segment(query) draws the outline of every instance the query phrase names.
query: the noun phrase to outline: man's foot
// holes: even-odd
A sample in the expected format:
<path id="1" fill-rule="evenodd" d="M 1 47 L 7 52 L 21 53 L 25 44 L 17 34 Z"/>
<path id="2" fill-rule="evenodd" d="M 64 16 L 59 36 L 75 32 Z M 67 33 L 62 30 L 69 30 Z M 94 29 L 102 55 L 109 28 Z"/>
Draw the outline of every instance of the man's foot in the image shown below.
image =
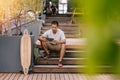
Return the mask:
<path id="1" fill-rule="evenodd" d="M 48 59 L 49 58 L 49 54 L 45 55 L 44 59 Z"/>
<path id="2" fill-rule="evenodd" d="M 63 65 L 62 66 L 62 61 L 59 61 L 58 66 L 58 67 L 62 67 Z"/>

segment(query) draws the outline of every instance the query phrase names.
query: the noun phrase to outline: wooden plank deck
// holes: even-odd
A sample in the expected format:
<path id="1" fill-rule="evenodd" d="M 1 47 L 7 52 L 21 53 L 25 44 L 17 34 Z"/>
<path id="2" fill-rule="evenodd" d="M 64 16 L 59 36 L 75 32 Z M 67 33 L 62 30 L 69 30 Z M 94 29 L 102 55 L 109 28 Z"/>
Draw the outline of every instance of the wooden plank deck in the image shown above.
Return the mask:
<path id="1" fill-rule="evenodd" d="M 115 80 L 117 79 L 113 79 L 113 75 L 111 74 L 97 74 L 94 76 L 89 76 L 85 74 L 71 73 L 33 73 L 26 75 L 19 73 L 0 73 L 0 80 Z M 116 80 L 120 80 L 120 79 L 118 79 Z"/>

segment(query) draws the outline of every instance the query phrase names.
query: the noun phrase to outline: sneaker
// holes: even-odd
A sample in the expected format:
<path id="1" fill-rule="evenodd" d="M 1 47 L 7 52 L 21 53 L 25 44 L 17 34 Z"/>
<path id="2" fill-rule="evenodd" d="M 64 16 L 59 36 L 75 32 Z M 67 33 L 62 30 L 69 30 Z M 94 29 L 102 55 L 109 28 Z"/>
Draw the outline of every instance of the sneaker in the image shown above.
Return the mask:
<path id="1" fill-rule="evenodd" d="M 44 59 L 48 59 L 49 58 L 49 54 L 47 54 L 44 58 Z"/>
<path id="2" fill-rule="evenodd" d="M 62 62 L 61 60 L 58 64 L 58 67 L 62 67 L 63 65 L 62 66 Z"/>

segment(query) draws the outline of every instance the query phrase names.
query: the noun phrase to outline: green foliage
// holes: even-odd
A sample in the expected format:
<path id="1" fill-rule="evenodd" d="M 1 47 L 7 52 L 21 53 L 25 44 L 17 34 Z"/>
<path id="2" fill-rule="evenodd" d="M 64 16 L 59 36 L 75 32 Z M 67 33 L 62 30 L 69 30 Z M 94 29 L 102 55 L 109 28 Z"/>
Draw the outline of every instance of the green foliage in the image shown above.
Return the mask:
<path id="1" fill-rule="evenodd" d="M 52 2 L 57 4 L 58 0 L 52 0 Z"/>
<path id="2" fill-rule="evenodd" d="M 116 41 L 119 37 L 120 38 L 119 34 L 120 28 L 119 29 L 120 23 L 120 4 L 119 6 L 120 1 L 118 0 L 84 0 L 80 3 L 84 4 L 82 6 L 84 10 L 84 18 L 86 22 L 85 22 L 88 26 L 87 25 L 86 30 L 87 44 L 87 54 L 88 62 L 87 60 L 88 69 L 85 71 L 90 74 L 94 74 L 99 71 L 101 70 L 97 68 L 97 67 L 101 65 L 105 65 L 112 66 L 111 72 L 112 71 L 114 73 L 120 73 L 120 48 L 117 43 Z M 80 6 L 79 5 L 79 0 L 75 0 L 74 3 L 75 7 L 82 7 Z"/>
<path id="3" fill-rule="evenodd" d="M 4 18 L 9 16 L 9 17 L 13 18 L 20 14 L 20 12 L 27 12 L 29 10 L 33 11 L 34 13 L 39 12 L 41 11 L 43 6 L 41 6 L 43 0 L 10 0 L 12 1 L 6 0 L 1 0 L 0 3 L 0 20 L 3 21 L 4 21 Z M 7 3 L 4 3 L 5 2 Z"/>
<path id="4" fill-rule="evenodd" d="M 41 11 L 42 6 L 41 5 L 41 4 L 43 0 L 23 0 L 23 4 L 28 8 L 36 13 L 37 11 Z"/>

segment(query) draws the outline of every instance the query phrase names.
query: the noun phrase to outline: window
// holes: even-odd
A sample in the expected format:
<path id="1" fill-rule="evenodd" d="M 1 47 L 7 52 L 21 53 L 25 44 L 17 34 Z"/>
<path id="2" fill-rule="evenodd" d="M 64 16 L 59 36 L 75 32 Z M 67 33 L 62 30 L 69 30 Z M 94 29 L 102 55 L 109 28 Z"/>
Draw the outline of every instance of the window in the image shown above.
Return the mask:
<path id="1" fill-rule="evenodd" d="M 59 0 L 59 14 L 63 14 L 67 13 L 67 6 L 68 8 L 67 0 Z"/>

